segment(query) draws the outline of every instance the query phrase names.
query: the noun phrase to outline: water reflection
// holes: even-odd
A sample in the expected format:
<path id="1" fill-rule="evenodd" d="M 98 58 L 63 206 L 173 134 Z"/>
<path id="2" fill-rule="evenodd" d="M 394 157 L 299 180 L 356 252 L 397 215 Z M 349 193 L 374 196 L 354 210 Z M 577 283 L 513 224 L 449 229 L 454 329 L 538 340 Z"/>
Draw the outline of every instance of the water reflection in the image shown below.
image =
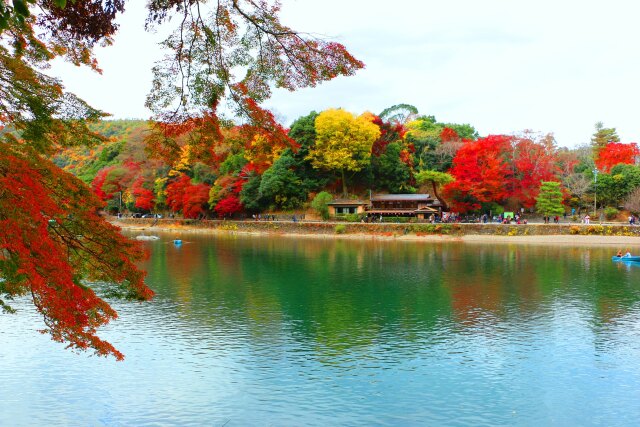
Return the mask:
<path id="1" fill-rule="evenodd" d="M 633 424 L 640 416 L 636 402 L 640 397 L 640 269 L 611 263 L 610 249 L 507 245 L 449 244 L 273 238 L 180 235 L 184 243 L 178 248 L 170 242 L 177 236 L 168 234 L 159 241 L 147 243 L 153 254 L 144 267 L 149 271 L 148 282 L 158 294 L 152 303 L 140 305 L 117 303 L 121 318 L 104 334 L 128 355 L 123 365 L 71 355 L 40 338 L 25 338 L 24 328 L 36 329 L 38 317 L 20 317 L 23 328 L 10 327 L 7 318 L 0 316 L 0 364 L 13 367 L 12 374 L 0 373 L 0 381 L 11 400 L 0 401 L 0 411 L 18 424 L 41 424 L 71 412 L 86 414 L 75 421 L 84 425 L 142 425 L 164 420 L 166 424 L 258 425 L 355 425 L 388 424 L 396 425 Z M 96 380 L 88 387 L 87 371 Z"/>
<path id="2" fill-rule="evenodd" d="M 380 343 L 386 343 L 390 338 L 405 345 L 445 341 L 451 332 L 474 335 L 485 329 L 494 333 L 515 324 L 551 320 L 559 308 L 574 307 L 596 328 L 615 323 L 637 308 L 639 293 L 633 281 L 640 279 L 640 269 L 612 267 L 607 249 L 589 248 L 548 248 L 544 247 L 397 243 L 278 239 L 251 239 L 232 237 L 193 238 L 178 249 L 163 243 L 154 243 L 149 280 L 161 297 L 177 302 L 176 310 L 187 320 L 187 328 L 239 328 L 254 339 L 272 339 L 280 333 L 294 338 L 306 346 L 311 342 L 318 360 L 330 361 L 346 351 L 356 351 L 359 358 L 366 349 L 381 351 Z"/>

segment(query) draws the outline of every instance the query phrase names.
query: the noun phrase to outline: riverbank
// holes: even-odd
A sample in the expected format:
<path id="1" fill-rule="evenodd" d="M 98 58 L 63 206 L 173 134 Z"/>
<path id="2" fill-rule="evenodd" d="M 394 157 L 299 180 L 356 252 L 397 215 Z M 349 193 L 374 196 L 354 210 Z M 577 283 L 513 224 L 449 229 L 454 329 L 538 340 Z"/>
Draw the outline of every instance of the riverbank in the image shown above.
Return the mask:
<path id="1" fill-rule="evenodd" d="M 397 240 L 416 241 L 459 241 L 469 243 L 521 243 L 526 244 L 583 245 L 640 246 L 640 228 L 626 225 L 570 224 L 530 224 L 526 225 L 480 224 L 435 224 L 413 223 L 402 224 L 380 223 L 369 224 L 359 223 L 267 221 L 222 221 L 218 220 L 138 219 L 112 219 L 114 224 L 124 229 L 146 233 L 161 232 L 273 235 L 296 237 Z"/>

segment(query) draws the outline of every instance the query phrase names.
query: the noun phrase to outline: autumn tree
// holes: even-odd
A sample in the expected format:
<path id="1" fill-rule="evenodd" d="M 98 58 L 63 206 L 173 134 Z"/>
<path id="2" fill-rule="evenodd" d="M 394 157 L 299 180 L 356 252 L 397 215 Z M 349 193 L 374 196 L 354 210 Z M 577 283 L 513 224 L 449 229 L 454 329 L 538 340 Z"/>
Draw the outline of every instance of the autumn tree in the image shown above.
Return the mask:
<path id="1" fill-rule="evenodd" d="M 132 189 L 133 195 L 135 198 L 135 207 L 144 211 L 151 211 L 154 207 L 154 199 L 155 195 L 153 191 L 149 188 L 150 184 L 145 182 L 143 177 L 139 177 L 134 183 Z"/>
<path id="2" fill-rule="evenodd" d="M 224 217 L 231 216 L 236 213 L 241 212 L 243 208 L 242 204 L 236 195 L 231 195 L 219 201 L 215 206 L 214 210 L 220 217 Z"/>
<path id="3" fill-rule="evenodd" d="M 443 193 L 454 209 L 460 212 L 466 212 L 480 209 L 483 204 L 495 202 L 500 203 L 508 198 L 512 184 L 512 170 L 508 162 L 507 154 L 510 150 L 512 137 L 501 135 L 492 135 L 473 141 L 467 141 L 458 151 L 453 161 L 453 166 L 449 172 L 456 180 L 444 186 Z"/>
<path id="4" fill-rule="evenodd" d="M 187 187 L 183 196 L 183 214 L 184 218 L 192 218 L 192 219 L 204 217 L 206 213 L 209 198 L 210 186 L 201 182 L 200 184 L 193 184 Z"/>
<path id="5" fill-rule="evenodd" d="M 526 131 L 524 134 L 513 139 L 509 163 L 512 169 L 511 173 L 513 186 L 509 197 L 516 205 L 530 208 L 534 206 L 541 182 L 559 179 L 561 172 L 558 162 L 557 151 L 553 135 L 545 135 L 541 137 Z"/>
<path id="6" fill-rule="evenodd" d="M 636 143 L 625 144 L 616 142 L 611 142 L 600 148 L 595 159 L 595 164 L 600 171 L 607 173 L 616 165 L 621 164 L 627 164 L 632 165 L 636 163 L 636 158 L 640 155 L 640 151 Z"/>
<path id="7" fill-rule="evenodd" d="M 114 310 L 90 288 L 93 282 L 105 283 L 109 295 L 148 300 L 153 292 L 143 284 L 143 275 L 135 265 L 144 255 L 139 246 L 123 237 L 97 213 L 104 205 L 85 184 L 47 160 L 60 147 L 97 144 L 105 140 L 87 125 L 105 115 L 64 89 L 60 81 L 42 72 L 55 57 L 100 71 L 92 50 L 97 45 L 109 45 L 117 29 L 114 17 L 125 9 L 125 0 L 12 0 L 0 0 L 0 128 L 8 126 L 11 131 L 0 134 L 0 306 L 10 311 L 7 299 L 20 295 L 30 295 L 52 337 L 76 349 L 91 349 L 98 354 L 123 357 L 113 346 L 97 337 L 97 329 L 117 316 Z M 289 138 L 270 112 L 260 106 L 270 95 L 273 86 L 290 90 L 313 86 L 341 75 L 350 75 L 364 66 L 339 44 L 307 36 L 283 25 L 278 18 L 280 6 L 278 1 L 222 0 L 206 10 L 198 0 L 149 0 L 147 28 L 177 23 L 176 31 L 163 43 L 167 56 L 154 67 L 154 81 L 147 103 L 159 121 L 148 142 L 151 151 L 175 160 L 185 143 L 194 147 L 193 158 L 216 156 L 214 146 L 223 136 L 223 125 L 228 122 L 218 111 L 220 105 L 230 104 L 229 110 L 243 120 L 242 131 L 247 141 L 259 134 L 275 144 L 289 145 Z"/>
<path id="8" fill-rule="evenodd" d="M 315 147 L 309 151 L 309 158 L 315 168 L 338 171 L 341 175 L 343 194 L 347 196 L 346 172 L 356 172 L 361 170 L 369 164 L 373 142 L 380 136 L 380 130 L 371 120 L 371 116 L 362 115 L 358 117 L 342 109 L 329 109 L 319 114 L 315 121 L 315 125 L 317 137 Z"/>
<path id="9" fill-rule="evenodd" d="M 153 87 L 146 104 L 154 113 L 159 124 L 149 142 L 154 149 L 169 157 L 179 154 L 180 145 L 177 137 L 188 135 L 187 143 L 197 147 L 197 152 L 202 153 L 219 143 L 222 137 L 221 128 L 225 120 L 217 110 L 227 103 L 234 115 L 247 123 L 240 128 L 246 140 L 252 141 L 257 137 L 266 139 L 270 145 L 290 146 L 290 139 L 271 113 L 259 105 L 269 98 L 274 87 L 292 90 L 316 85 L 341 75 L 351 75 L 363 67 L 362 63 L 349 54 L 342 45 L 298 32 L 282 24 L 279 19 L 280 5 L 279 1 L 222 0 L 208 8 L 201 7 L 201 1 L 171 0 L 150 0 L 147 26 L 153 28 L 177 17 L 178 28 L 162 43 L 168 54 L 154 66 Z"/>

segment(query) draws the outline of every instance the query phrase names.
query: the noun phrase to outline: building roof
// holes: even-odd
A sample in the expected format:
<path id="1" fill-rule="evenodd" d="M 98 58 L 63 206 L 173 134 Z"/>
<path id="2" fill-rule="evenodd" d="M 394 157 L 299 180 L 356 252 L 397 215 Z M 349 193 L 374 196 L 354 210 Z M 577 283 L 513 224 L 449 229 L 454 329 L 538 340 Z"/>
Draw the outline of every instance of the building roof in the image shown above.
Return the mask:
<path id="1" fill-rule="evenodd" d="M 371 201 L 429 201 L 433 200 L 429 194 L 378 194 L 371 196 Z"/>
<path id="2" fill-rule="evenodd" d="M 366 211 L 366 213 L 371 214 L 396 214 L 400 215 L 411 214 L 422 214 L 439 213 L 438 210 L 428 207 L 417 209 L 381 209 L 377 208 Z"/>
<path id="3" fill-rule="evenodd" d="M 414 211 L 416 213 L 436 213 L 440 212 L 438 210 L 431 207 L 422 207 Z"/>
<path id="4" fill-rule="evenodd" d="M 369 203 L 368 201 L 349 199 L 337 199 L 327 204 L 330 205 L 349 206 L 353 206 L 368 205 Z"/>

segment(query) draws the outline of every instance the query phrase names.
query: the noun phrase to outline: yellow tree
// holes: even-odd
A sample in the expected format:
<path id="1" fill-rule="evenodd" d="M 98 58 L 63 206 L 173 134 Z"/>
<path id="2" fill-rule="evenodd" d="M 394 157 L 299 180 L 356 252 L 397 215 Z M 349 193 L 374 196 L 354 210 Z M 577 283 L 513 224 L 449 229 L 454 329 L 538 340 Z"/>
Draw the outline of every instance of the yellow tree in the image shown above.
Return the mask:
<path id="1" fill-rule="evenodd" d="M 315 121 L 316 138 L 315 147 L 309 151 L 307 158 L 311 160 L 314 168 L 339 171 L 342 179 L 343 195 L 347 195 L 346 179 L 345 175 L 346 171 L 356 172 L 361 170 L 370 163 L 371 149 L 374 142 L 380 135 L 380 128 L 373 123 L 371 114 L 365 114 L 357 116 L 341 109 L 329 109 L 319 114 Z"/>

